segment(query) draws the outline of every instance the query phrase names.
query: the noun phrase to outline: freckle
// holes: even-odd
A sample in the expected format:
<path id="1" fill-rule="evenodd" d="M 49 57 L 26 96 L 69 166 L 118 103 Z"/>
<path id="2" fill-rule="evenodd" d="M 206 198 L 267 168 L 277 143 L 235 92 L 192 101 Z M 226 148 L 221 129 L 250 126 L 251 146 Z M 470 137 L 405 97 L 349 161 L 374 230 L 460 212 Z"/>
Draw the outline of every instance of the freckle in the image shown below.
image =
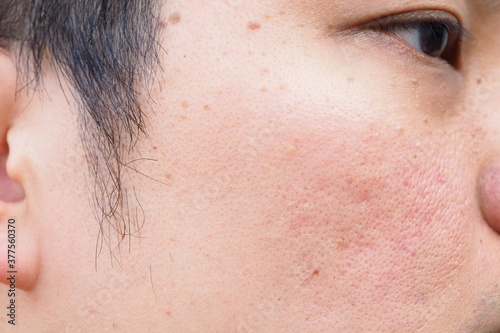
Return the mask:
<path id="1" fill-rule="evenodd" d="M 416 79 L 411 79 L 411 81 L 410 81 L 412 85 L 416 85 L 414 86 L 418 85 L 418 80 Z"/>
<path id="2" fill-rule="evenodd" d="M 180 73 L 182 71 L 178 68 L 176 68 L 175 71 L 176 73 Z"/>
<path id="3" fill-rule="evenodd" d="M 174 12 L 169 16 L 168 21 L 175 25 L 176 24 L 178 24 L 181 20 L 181 16 L 179 12 Z"/>
<path id="4" fill-rule="evenodd" d="M 334 25 L 333 24 L 329 24 L 327 27 L 328 30 L 330 30 L 334 29 Z"/>
<path id="5" fill-rule="evenodd" d="M 166 179 L 171 180 L 172 179 L 172 175 L 168 173 L 167 173 L 164 175 Z"/>
<path id="6" fill-rule="evenodd" d="M 265 20 L 266 19 L 270 19 L 272 17 L 269 15 L 264 15 Z"/>
<path id="7" fill-rule="evenodd" d="M 285 90 L 286 88 L 286 86 L 282 84 L 282 85 L 279 86 L 280 91 L 281 90 Z"/>
<path id="8" fill-rule="evenodd" d="M 188 102 L 185 101 L 181 103 L 182 108 L 187 109 L 189 106 Z"/>
<path id="9" fill-rule="evenodd" d="M 181 120 L 185 120 L 188 118 L 185 116 L 181 116 L 181 118 L 180 116 Z"/>
<path id="10" fill-rule="evenodd" d="M 165 311 L 166 315 L 171 315 L 171 312 L 166 312 Z"/>
<path id="11" fill-rule="evenodd" d="M 205 105 L 204 108 L 205 110 L 210 111 L 211 109 L 210 105 Z"/>
<path id="12" fill-rule="evenodd" d="M 263 88 L 262 87 L 261 92 L 266 93 L 269 91 L 265 88 Z"/>
<path id="13" fill-rule="evenodd" d="M 424 119 L 424 124 L 428 124 L 429 122 L 429 120 L 428 119 Z"/>
<path id="14" fill-rule="evenodd" d="M 269 73 L 269 69 L 268 68 L 264 68 L 263 70 L 262 68 L 262 73 Z"/>
<path id="15" fill-rule="evenodd" d="M 349 82 L 353 82 L 356 80 L 353 78 L 348 78 L 347 81 Z"/>
<path id="16" fill-rule="evenodd" d="M 352 185 L 354 181 L 352 177 L 348 177 L 346 181 L 348 185 Z"/>
<path id="17" fill-rule="evenodd" d="M 249 30 L 255 30 L 260 29 L 261 25 L 257 22 L 249 22 L 247 26 Z"/>
<path id="18" fill-rule="evenodd" d="M 284 11 L 282 11 L 278 14 L 281 15 L 286 15 L 286 12 Z"/>
<path id="19" fill-rule="evenodd" d="M 303 28 L 304 26 L 304 24 L 301 24 L 297 25 L 297 27 Z"/>
<path id="20" fill-rule="evenodd" d="M 405 130 L 403 128 L 399 128 L 398 131 L 398 135 L 400 136 L 404 134 Z"/>
<path id="21" fill-rule="evenodd" d="M 268 55 L 266 54 L 268 53 L 262 52 L 262 56 L 264 56 L 264 57 Z"/>
<path id="22" fill-rule="evenodd" d="M 477 84 L 481 84 L 482 83 L 482 79 L 478 79 L 477 82 Z"/>
<path id="23" fill-rule="evenodd" d="M 318 275 L 319 274 L 319 270 L 317 269 L 315 269 L 313 273 L 314 275 Z"/>

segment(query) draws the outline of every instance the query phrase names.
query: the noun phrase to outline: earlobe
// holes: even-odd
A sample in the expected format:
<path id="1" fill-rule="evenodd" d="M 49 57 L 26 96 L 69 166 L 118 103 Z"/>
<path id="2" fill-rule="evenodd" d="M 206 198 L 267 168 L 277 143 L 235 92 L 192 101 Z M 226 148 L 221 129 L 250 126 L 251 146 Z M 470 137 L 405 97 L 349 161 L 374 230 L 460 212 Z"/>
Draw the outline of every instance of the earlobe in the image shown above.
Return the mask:
<path id="1" fill-rule="evenodd" d="M 40 256 L 36 231 L 31 228 L 28 221 L 22 221 L 16 217 L 12 217 L 0 223 L 3 232 L 0 232 L 0 248 L 2 252 L 0 255 L 0 283 L 10 286 L 12 281 L 8 277 L 15 277 L 15 289 L 28 291 L 36 285 L 40 269 Z"/>
<path id="2" fill-rule="evenodd" d="M 30 290 L 35 285 L 38 277 L 40 257 L 37 227 L 31 223 L 28 211 L 28 198 L 25 191 L 25 185 L 20 178 L 12 177 L 13 174 L 20 174 L 19 168 L 23 167 L 18 163 L 9 163 L 9 156 L 11 156 L 10 145 L 7 138 L 11 126 L 16 119 L 18 103 L 22 100 L 16 100 L 16 71 L 11 59 L 4 54 L 0 53 L 0 76 L 3 80 L 0 84 L 0 283 L 10 286 L 13 279 L 7 280 L 14 275 L 16 289 Z"/>

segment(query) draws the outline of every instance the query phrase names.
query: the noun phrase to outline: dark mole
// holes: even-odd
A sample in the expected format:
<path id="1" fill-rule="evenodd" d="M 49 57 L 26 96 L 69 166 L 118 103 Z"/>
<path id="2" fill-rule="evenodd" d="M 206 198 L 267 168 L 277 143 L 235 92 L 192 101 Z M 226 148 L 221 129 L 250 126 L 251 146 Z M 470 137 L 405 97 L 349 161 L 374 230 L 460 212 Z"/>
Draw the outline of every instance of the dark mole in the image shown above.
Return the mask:
<path id="1" fill-rule="evenodd" d="M 319 270 L 317 269 L 315 269 L 313 273 L 314 275 L 318 275 L 319 274 Z"/>
<path id="2" fill-rule="evenodd" d="M 477 82 L 477 84 L 481 84 L 482 83 L 482 79 L 478 79 Z"/>
<path id="3" fill-rule="evenodd" d="M 168 21 L 175 25 L 176 24 L 178 24 L 181 20 L 181 16 L 179 12 L 174 12 L 169 16 Z"/>
<path id="4" fill-rule="evenodd" d="M 249 22 L 247 26 L 248 26 L 248 29 L 252 30 L 256 30 L 260 28 L 262 26 L 259 23 L 255 22 Z"/>

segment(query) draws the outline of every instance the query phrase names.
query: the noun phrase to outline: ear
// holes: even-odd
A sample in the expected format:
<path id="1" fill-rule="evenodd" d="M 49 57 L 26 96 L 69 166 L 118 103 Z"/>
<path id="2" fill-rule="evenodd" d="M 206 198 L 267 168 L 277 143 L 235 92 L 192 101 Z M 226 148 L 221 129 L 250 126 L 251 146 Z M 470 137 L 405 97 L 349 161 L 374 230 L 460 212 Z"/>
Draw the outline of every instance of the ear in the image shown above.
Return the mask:
<path id="1" fill-rule="evenodd" d="M 17 160 L 13 161 L 11 147 L 18 149 L 20 145 L 9 141 L 9 133 L 15 124 L 19 109 L 26 100 L 16 95 L 16 81 L 17 75 L 14 63 L 8 54 L 0 52 L 0 191 L 0 282 L 12 288 L 11 284 L 14 284 L 16 289 L 28 290 L 35 285 L 39 270 L 39 259 L 38 234 L 34 225 L 30 222 L 27 203 L 29 199 L 26 193 L 22 175 L 22 152 L 15 152 Z"/>

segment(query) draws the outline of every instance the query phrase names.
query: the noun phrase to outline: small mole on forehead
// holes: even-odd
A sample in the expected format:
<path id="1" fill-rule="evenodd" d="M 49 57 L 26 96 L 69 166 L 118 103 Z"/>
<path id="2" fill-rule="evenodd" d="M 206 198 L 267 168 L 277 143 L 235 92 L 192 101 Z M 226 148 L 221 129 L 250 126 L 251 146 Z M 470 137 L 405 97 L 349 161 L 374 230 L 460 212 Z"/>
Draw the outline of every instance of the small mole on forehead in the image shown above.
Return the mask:
<path id="1" fill-rule="evenodd" d="M 178 24 L 181 20 L 181 16 L 179 12 L 175 12 L 171 14 L 168 19 L 169 22 L 175 25 L 176 24 Z"/>
<path id="2" fill-rule="evenodd" d="M 256 30 L 260 28 L 261 27 L 260 23 L 256 22 L 249 22 L 247 26 L 248 26 L 248 29 L 252 30 Z"/>

